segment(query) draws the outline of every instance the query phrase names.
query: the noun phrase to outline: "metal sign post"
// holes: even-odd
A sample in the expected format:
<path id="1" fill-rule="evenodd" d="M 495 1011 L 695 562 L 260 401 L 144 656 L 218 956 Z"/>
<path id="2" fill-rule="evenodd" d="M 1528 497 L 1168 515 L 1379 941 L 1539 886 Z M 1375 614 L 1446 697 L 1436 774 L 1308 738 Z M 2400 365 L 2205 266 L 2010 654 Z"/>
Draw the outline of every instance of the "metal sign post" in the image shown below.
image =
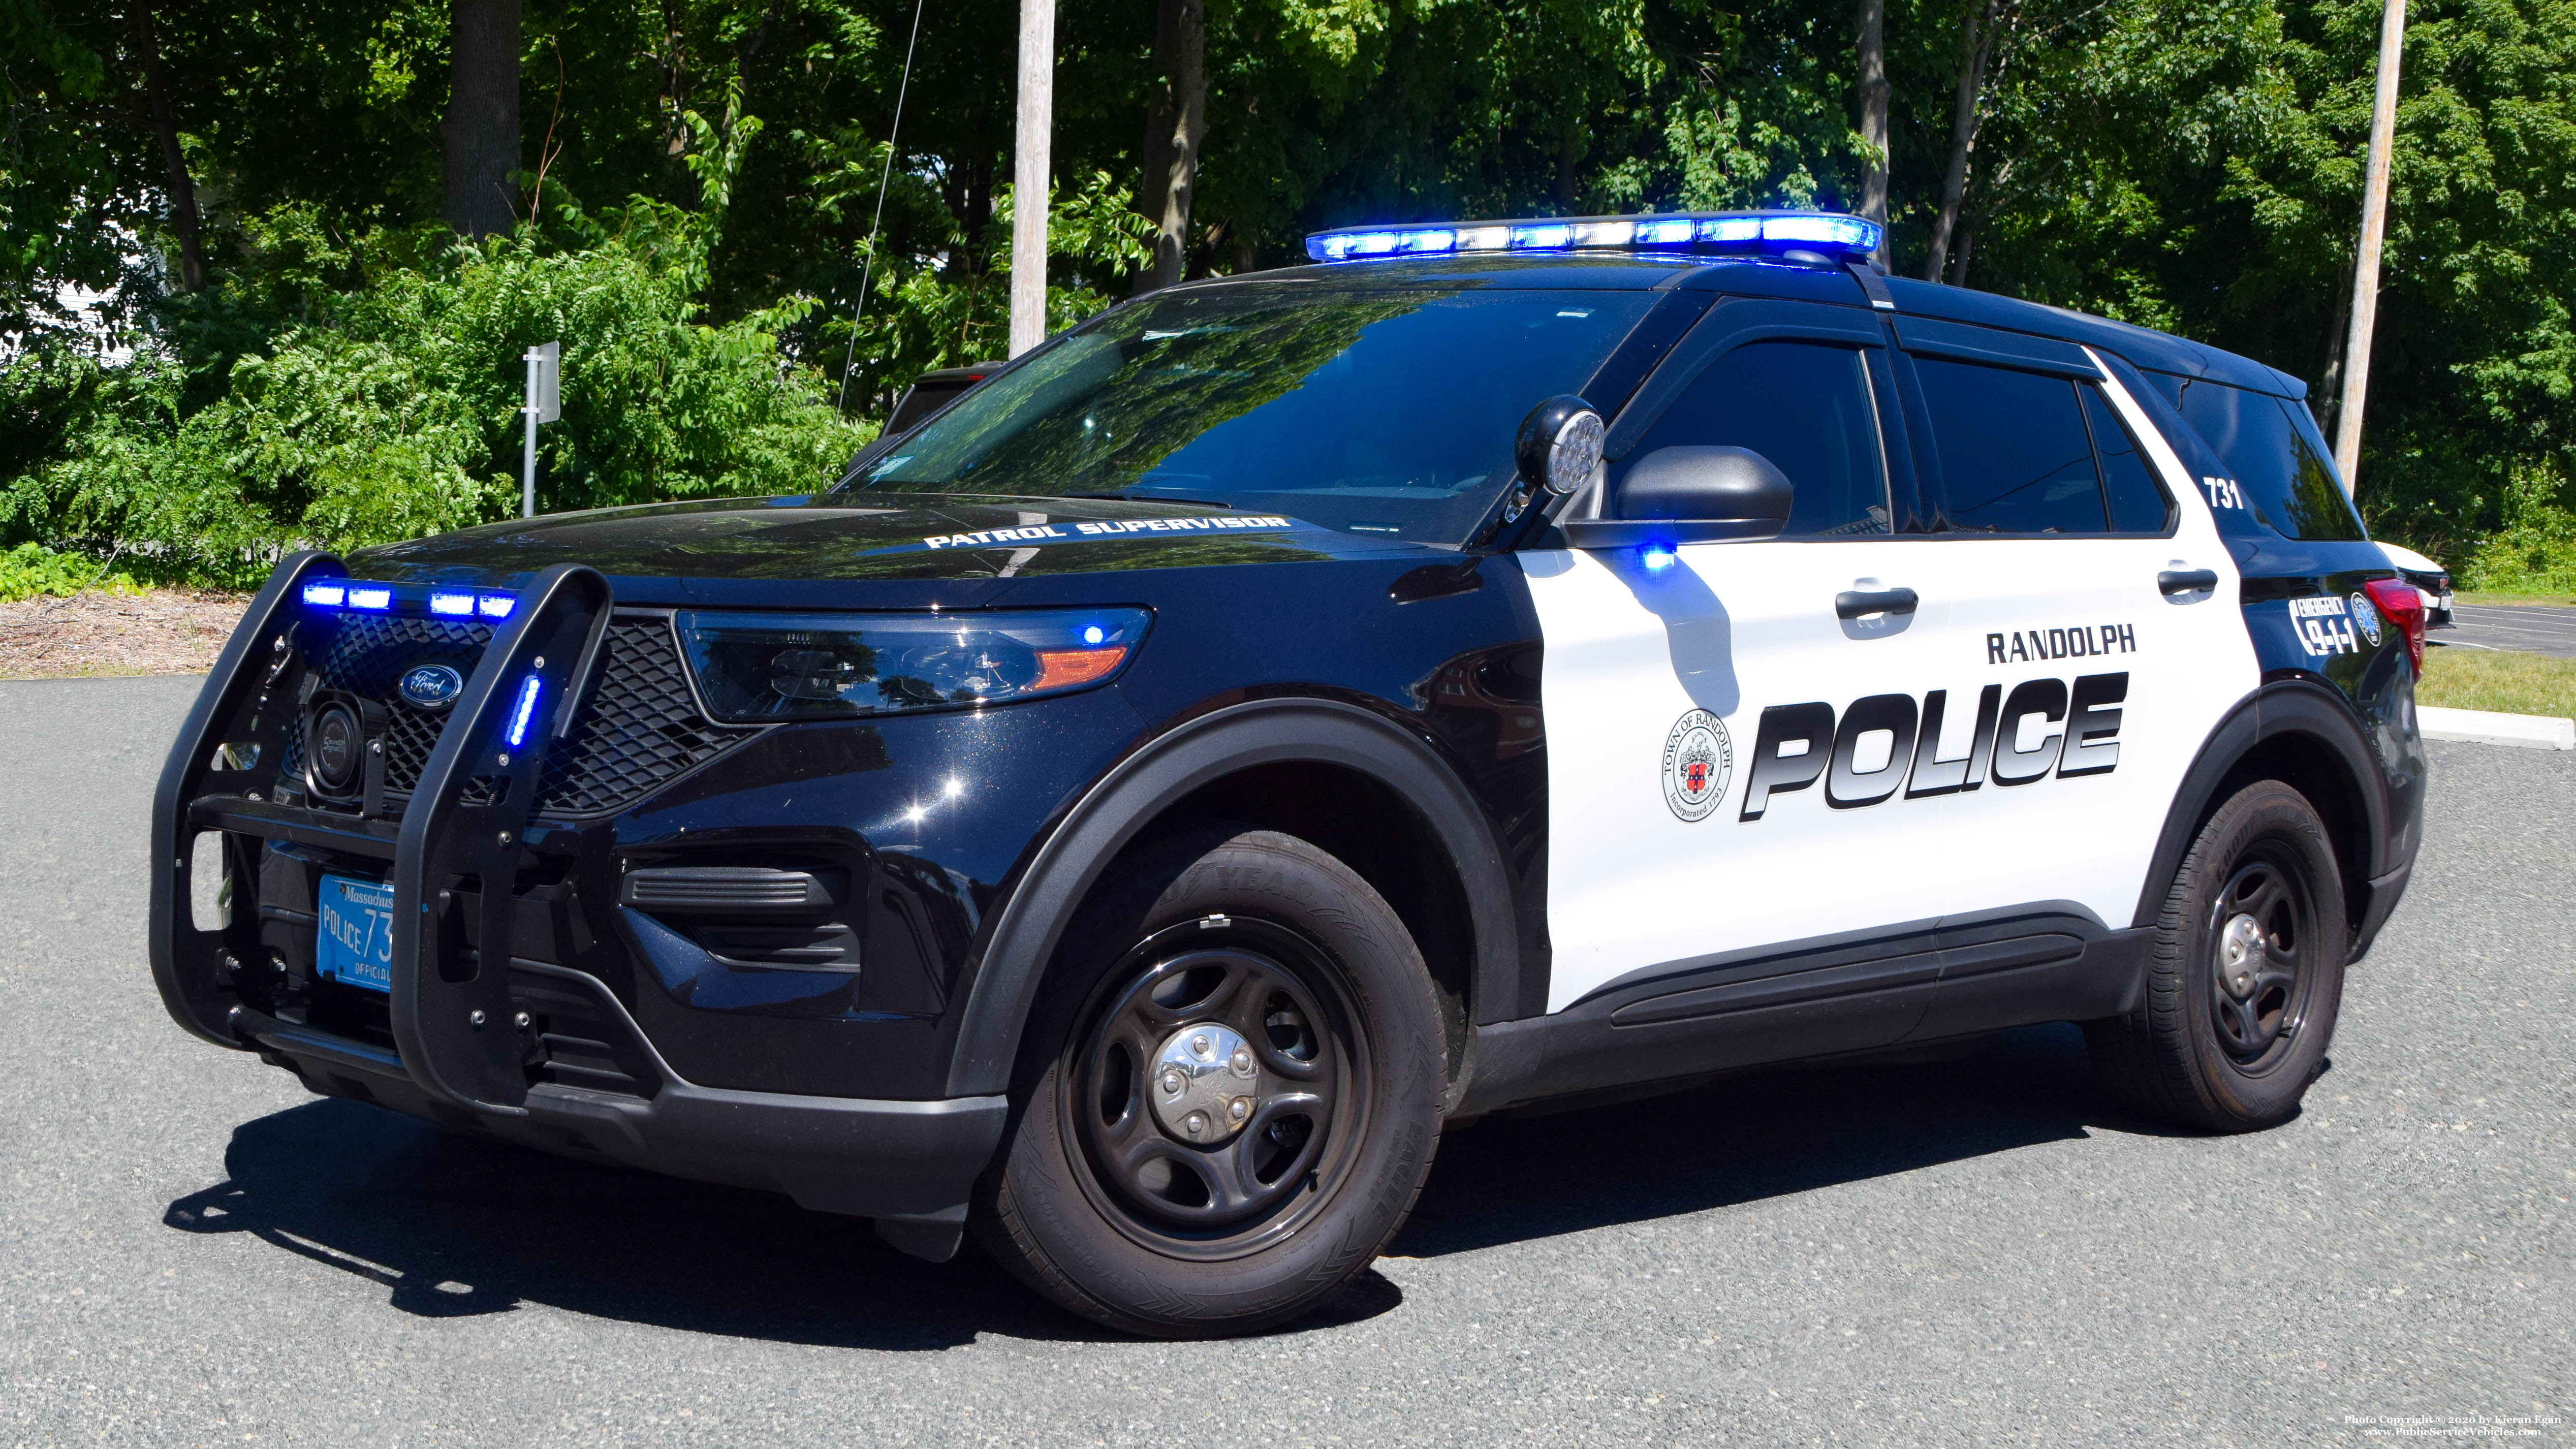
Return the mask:
<path id="1" fill-rule="evenodd" d="M 535 481 L 537 429 L 540 423 L 556 421 L 560 416 L 560 342 L 552 342 L 526 350 L 527 374 L 523 407 L 525 422 L 523 466 L 523 518 L 536 515 Z"/>

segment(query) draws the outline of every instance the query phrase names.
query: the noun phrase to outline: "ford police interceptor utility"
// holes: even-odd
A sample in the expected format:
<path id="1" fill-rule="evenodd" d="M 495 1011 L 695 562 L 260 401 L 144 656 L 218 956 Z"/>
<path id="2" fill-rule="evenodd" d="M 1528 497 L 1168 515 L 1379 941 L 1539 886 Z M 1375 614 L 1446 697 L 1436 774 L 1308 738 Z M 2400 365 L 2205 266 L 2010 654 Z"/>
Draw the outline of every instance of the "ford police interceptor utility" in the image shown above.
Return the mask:
<path id="1" fill-rule="evenodd" d="M 968 1234 L 1035 1289 L 1109 1326 L 1172 1335 L 1242 1332 L 1295 1318 L 1368 1264 L 1406 1217 L 1445 1125 L 1526 1104 L 2071 1020 L 2111 1090 L 2144 1116 L 2220 1133 L 2282 1122 L 2323 1064 L 2344 977 L 2401 896 L 2417 846 L 2425 767 L 2413 715 L 2423 610 L 2351 510 L 2293 378 L 2171 336 L 1874 271 L 1875 227 L 1850 217 L 1766 212 L 1353 230 L 1313 238 L 1314 266 L 1169 288 L 1091 319 L 867 450 L 829 491 L 511 521 L 351 554 L 290 556 L 251 605 L 171 752 L 155 803 L 154 973 L 181 1025 L 344 1095 L 490 1138 L 787 1194 L 940 1261 Z"/>

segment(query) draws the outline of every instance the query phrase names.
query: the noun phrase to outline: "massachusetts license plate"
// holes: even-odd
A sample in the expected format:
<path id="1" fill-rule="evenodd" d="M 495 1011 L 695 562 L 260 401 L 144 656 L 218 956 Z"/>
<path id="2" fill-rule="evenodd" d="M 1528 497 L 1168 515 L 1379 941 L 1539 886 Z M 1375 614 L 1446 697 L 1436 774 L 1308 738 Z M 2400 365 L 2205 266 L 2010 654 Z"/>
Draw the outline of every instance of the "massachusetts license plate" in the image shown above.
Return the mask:
<path id="1" fill-rule="evenodd" d="M 325 874 L 318 890 L 316 965 L 320 976 L 381 992 L 390 992 L 391 930 L 393 919 L 393 892 L 388 884 Z"/>

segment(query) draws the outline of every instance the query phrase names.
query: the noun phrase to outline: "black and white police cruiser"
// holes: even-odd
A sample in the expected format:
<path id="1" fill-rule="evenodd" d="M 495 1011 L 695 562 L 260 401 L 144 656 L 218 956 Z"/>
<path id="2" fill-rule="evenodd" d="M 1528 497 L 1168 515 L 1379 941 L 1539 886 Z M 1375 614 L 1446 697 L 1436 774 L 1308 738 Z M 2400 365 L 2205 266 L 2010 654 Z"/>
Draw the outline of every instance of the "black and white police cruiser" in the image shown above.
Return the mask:
<path id="1" fill-rule="evenodd" d="M 2140 1114 L 2206 1132 L 2262 1129 L 2292 1115 L 2328 1050 L 2343 980 L 2402 894 L 2417 847 L 2425 768 L 2413 712 L 2421 604 L 2353 516 L 2293 378 L 2168 335 L 1874 271 L 1875 227 L 1847 216 L 1759 213 L 1516 222 L 1322 233 L 1309 267 L 1176 287 L 1116 308 L 1002 368 L 814 493 L 520 520 L 351 554 L 289 557 L 252 604 L 173 749 L 155 801 L 154 973 L 179 1023 L 335 1093 L 505 1141 L 785 1193 L 939 1261 L 965 1236 L 1073 1312 L 1144 1334 L 1232 1334 L 1294 1319 L 1365 1267 L 1407 1216 L 1445 1125 L 1546 1100 L 1689 1084 L 1718 1073 L 2079 1021 L 2105 1082 Z"/>

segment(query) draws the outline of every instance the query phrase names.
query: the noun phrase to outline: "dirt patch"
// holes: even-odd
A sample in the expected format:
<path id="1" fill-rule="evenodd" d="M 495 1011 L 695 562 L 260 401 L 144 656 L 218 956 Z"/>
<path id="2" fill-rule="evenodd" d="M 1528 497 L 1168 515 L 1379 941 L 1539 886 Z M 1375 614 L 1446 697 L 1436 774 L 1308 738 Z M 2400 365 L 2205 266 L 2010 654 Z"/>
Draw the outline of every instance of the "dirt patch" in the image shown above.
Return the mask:
<path id="1" fill-rule="evenodd" d="M 248 605 L 245 594 L 165 588 L 137 597 L 93 592 L 70 598 L 40 598 L 0 606 L 0 679 L 203 674 L 208 672 Z"/>

